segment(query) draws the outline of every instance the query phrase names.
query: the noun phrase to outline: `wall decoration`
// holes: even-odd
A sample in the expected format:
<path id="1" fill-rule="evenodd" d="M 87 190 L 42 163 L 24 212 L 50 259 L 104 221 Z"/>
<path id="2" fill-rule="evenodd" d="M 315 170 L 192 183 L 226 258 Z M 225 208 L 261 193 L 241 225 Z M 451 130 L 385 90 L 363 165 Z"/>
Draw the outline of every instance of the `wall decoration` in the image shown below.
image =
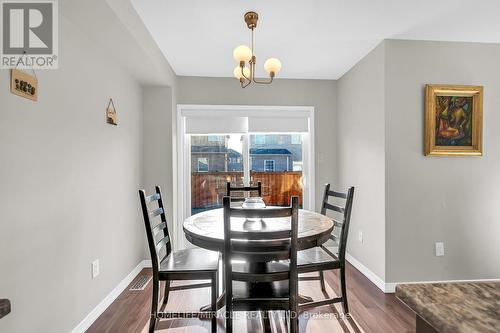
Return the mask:
<path id="1" fill-rule="evenodd" d="M 425 128 L 425 155 L 458 156 L 482 156 L 482 151 L 483 105 L 483 86 L 441 85 L 426 85 L 426 105 Z"/>
<path id="2" fill-rule="evenodd" d="M 15 69 L 11 69 L 11 92 L 16 95 L 35 101 L 37 101 L 38 95 L 38 81 L 35 75 L 31 75 L 23 71 Z"/>
<path id="3" fill-rule="evenodd" d="M 107 123 L 114 125 L 117 125 L 117 121 L 116 110 L 112 99 L 110 99 L 106 110 L 106 115 Z"/>

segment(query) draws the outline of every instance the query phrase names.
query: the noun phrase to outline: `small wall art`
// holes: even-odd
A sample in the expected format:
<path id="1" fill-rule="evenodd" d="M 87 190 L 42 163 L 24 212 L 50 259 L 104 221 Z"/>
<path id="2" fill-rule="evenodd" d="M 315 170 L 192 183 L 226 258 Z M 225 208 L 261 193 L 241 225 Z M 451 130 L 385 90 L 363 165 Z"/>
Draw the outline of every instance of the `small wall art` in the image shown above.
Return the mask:
<path id="1" fill-rule="evenodd" d="M 35 101 L 37 101 L 38 95 L 38 81 L 36 77 L 29 74 L 23 71 L 15 69 L 11 69 L 11 93 L 16 95 L 22 97 Z"/>
<path id="2" fill-rule="evenodd" d="M 107 123 L 114 125 L 117 125 L 117 119 L 116 110 L 112 99 L 110 97 L 106 111 L 106 117 Z"/>
<path id="3" fill-rule="evenodd" d="M 483 122 L 483 86 L 447 85 L 434 85 L 428 84 L 426 88 L 425 145 L 425 155 L 458 156 L 482 156 Z"/>

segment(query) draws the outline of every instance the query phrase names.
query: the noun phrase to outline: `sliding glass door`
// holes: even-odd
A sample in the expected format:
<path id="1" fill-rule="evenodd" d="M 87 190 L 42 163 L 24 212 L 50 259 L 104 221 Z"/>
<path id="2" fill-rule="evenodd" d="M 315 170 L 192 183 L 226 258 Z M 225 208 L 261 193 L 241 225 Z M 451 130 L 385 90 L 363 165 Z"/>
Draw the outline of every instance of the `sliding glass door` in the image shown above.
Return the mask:
<path id="1" fill-rule="evenodd" d="M 223 198 L 226 194 L 226 185 L 228 181 L 235 185 L 241 185 L 256 184 L 259 180 L 262 184 L 263 190 L 262 196 L 267 205 L 276 206 L 289 206 L 291 196 L 299 196 L 299 204 L 302 205 L 303 200 L 302 168 L 303 164 L 302 155 L 302 134 L 292 133 L 269 134 L 265 133 L 254 134 L 250 133 L 242 134 L 233 134 L 190 135 L 191 189 L 190 187 L 191 214 L 221 207 Z"/>
<path id="2" fill-rule="evenodd" d="M 303 200 L 302 167 L 303 163 L 302 156 L 302 134 L 292 133 L 269 134 L 263 133 L 257 134 L 250 134 L 250 143 L 249 147 L 250 163 L 250 177 L 253 183 L 261 181 L 263 188 L 263 198 L 267 205 L 278 206 L 285 206 L 290 205 L 290 196 L 299 196 L 299 205 L 302 206 Z"/>
<path id="3" fill-rule="evenodd" d="M 191 214 L 195 214 L 203 211 L 221 207 L 222 203 L 222 199 L 226 192 L 226 185 L 227 181 L 234 183 L 240 184 L 244 183 L 243 142 L 244 136 L 240 134 L 221 134 L 217 135 L 190 135 L 191 183 L 191 188 L 190 192 L 191 202 Z"/>

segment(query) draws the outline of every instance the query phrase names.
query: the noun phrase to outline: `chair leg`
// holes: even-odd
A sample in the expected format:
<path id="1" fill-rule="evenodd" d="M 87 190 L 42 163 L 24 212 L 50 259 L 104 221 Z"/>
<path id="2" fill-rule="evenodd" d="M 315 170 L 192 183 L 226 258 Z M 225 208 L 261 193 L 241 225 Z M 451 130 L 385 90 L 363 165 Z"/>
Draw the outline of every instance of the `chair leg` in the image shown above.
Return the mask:
<path id="1" fill-rule="evenodd" d="M 340 271 L 340 279 L 341 285 L 342 301 L 343 309 L 345 314 L 349 313 L 348 307 L 347 292 L 346 287 L 345 270 L 345 266 L 341 266 Z"/>
<path id="2" fill-rule="evenodd" d="M 149 332 L 153 333 L 155 328 L 158 317 L 158 308 L 159 288 L 159 281 L 153 281 L 153 287 L 152 304 L 151 315 L 150 319 Z"/>
<path id="3" fill-rule="evenodd" d="M 215 273 L 212 279 L 211 294 L 211 308 L 212 316 L 211 320 L 212 328 L 212 333 L 216 333 L 217 331 L 217 310 L 218 280 L 218 275 L 219 274 Z"/>
<path id="4" fill-rule="evenodd" d="M 289 319 L 289 332 L 292 333 L 298 333 L 298 326 L 299 322 L 298 313 L 296 309 L 294 314 L 293 312 L 288 315 Z"/>
<path id="5" fill-rule="evenodd" d="M 270 312 L 266 310 L 261 312 L 263 323 L 264 332 L 271 332 L 270 316 Z"/>
<path id="6" fill-rule="evenodd" d="M 169 295 L 170 287 L 170 280 L 166 280 L 165 283 L 165 288 L 164 293 L 163 304 L 167 304 Z"/>
<path id="7" fill-rule="evenodd" d="M 226 310 L 226 333 L 232 333 L 232 310 Z"/>
<path id="8" fill-rule="evenodd" d="M 325 281 L 324 277 L 324 273 L 323 271 L 319 271 L 320 282 L 321 286 L 321 290 L 324 292 L 326 292 Z"/>

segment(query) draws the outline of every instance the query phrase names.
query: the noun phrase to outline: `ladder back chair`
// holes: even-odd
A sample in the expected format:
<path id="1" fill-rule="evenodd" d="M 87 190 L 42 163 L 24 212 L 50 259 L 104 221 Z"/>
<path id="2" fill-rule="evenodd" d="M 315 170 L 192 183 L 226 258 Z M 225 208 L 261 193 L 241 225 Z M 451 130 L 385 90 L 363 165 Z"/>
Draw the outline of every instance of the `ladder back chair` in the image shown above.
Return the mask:
<path id="1" fill-rule="evenodd" d="M 169 235 L 160 186 L 156 186 L 156 193 L 146 196 L 145 190 L 140 189 L 139 193 L 152 264 L 153 274 L 153 286 L 152 305 L 149 332 L 153 332 L 159 318 L 184 317 L 192 316 L 192 314 L 186 313 L 162 312 L 167 304 L 170 291 L 195 288 L 211 287 L 211 308 L 209 312 L 198 313 L 199 317 L 208 314 L 212 320 L 212 332 L 216 332 L 216 305 L 218 289 L 218 275 L 219 253 L 198 248 L 176 251 L 172 250 L 171 239 Z M 170 282 L 176 280 L 201 280 L 201 278 L 212 282 L 187 286 L 171 287 Z M 165 289 L 162 308 L 158 308 L 160 285 L 160 281 L 165 281 Z M 151 209 L 148 205 L 156 206 Z"/>
<path id="2" fill-rule="evenodd" d="M 224 224 L 224 252 L 226 291 L 226 333 L 232 333 L 232 317 L 234 311 L 261 311 L 265 313 L 272 310 L 285 311 L 289 323 L 290 333 L 298 333 L 298 282 L 297 259 L 298 211 L 298 196 L 291 197 L 291 207 L 254 209 L 232 208 L 230 204 L 231 200 L 227 196 L 223 198 Z M 257 219 L 280 218 L 290 217 L 291 229 L 265 232 L 253 231 L 235 231 L 231 229 L 231 218 Z"/>
<path id="3" fill-rule="evenodd" d="M 258 181 L 256 186 L 233 186 L 232 187 L 231 182 L 227 182 L 226 190 L 226 195 L 231 198 L 231 201 L 236 202 L 245 200 L 245 196 L 239 197 L 232 197 L 230 193 L 235 192 L 242 193 L 249 192 L 251 197 L 251 192 L 257 192 L 258 196 L 258 197 L 262 197 L 262 185 L 260 181 Z"/>
<path id="4" fill-rule="evenodd" d="M 298 255 L 298 269 L 299 273 L 319 272 L 319 277 L 304 277 L 299 280 L 320 280 L 322 292 L 326 293 L 324 276 L 323 271 L 329 270 L 340 269 L 340 274 L 341 296 L 339 297 L 305 303 L 301 304 L 300 308 L 307 308 L 341 302 L 345 313 L 349 313 L 346 287 L 345 272 L 345 257 L 354 192 L 354 187 L 350 187 L 346 193 L 331 190 L 330 184 L 326 184 L 322 203 L 321 214 L 326 215 L 329 210 L 334 212 L 341 218 L 332 218 L 334 225 L 334 231 L 340 227 L 340 234 L 337 235 L 332 232 L 327 242 L 318 247 L 300 251 Z M 334 198 L 338 201 L 343 201 L 344 204 L 329 203 L 329 198 Z"/>

